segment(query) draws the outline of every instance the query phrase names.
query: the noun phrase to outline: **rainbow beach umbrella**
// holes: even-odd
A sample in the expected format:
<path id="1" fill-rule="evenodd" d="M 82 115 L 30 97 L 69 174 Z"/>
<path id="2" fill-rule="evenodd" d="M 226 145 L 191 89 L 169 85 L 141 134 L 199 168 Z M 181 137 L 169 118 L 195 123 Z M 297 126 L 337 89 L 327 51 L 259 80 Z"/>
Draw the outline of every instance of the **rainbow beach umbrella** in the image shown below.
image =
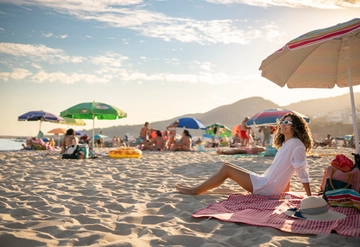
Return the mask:
<path id="1" fill-rule="evenodd" d="M 289 88 L 332 88 L 336 85 L 339 87 L 349 87 L 352 112 L 352 116 L 355 138 L 355 143 L 359 144 L 359 136 L 356 121 L 357 121 L 353 91 L 353 85 L 360 85 L 360 17 L 346 22 L 342 23 L 326 28 L 312 31 L 292 40 L 280 49 L 263 60 L 259 69 L 262 71 L 262 76 L 282 87 L 286 85 Z M 360 152 L 360 146 L 356 144 L 356 150 L 359 155 Z"/>

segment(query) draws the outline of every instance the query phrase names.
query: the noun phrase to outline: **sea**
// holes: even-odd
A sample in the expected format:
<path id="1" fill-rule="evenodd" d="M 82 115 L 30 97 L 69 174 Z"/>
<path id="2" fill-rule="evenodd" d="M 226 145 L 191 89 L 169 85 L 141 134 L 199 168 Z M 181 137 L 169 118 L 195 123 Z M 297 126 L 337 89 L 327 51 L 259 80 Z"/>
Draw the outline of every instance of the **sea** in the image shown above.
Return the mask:
<path id="1" fill-rule="evenodd" d="M 12 139 L 0 138 L 0 151 L 7 151 L 20 150 L 24 147 L 21 145 L 26 143 L 26 140 L 24 139 Z"/>

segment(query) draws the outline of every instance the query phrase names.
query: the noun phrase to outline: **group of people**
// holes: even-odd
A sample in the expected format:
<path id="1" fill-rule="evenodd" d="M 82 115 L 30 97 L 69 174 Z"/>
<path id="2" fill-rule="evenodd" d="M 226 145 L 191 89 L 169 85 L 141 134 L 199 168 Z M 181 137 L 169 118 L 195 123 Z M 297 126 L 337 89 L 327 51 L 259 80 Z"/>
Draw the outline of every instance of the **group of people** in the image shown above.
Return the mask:
<path id="1" fill-rule="evenodd" d="M 188 130 L 186 129 L 183 131 L 181 139 L 177 141 L 176 138 L 176 129 L 180 121 L 176 120 L 168 126 L 167 126 L 165 131 L 163 133 L 159 130 L 155 130 L 150 128 L 150 123 L 146 122 L 140 131 L 139 137 L 141 142 L 140 143 L 140 150 L 161 151 L 165 150 L 174 151 L 188 151 L 192 150 L 192 138 Z M 152 134 L 155 133 L 155 136 Z"/>

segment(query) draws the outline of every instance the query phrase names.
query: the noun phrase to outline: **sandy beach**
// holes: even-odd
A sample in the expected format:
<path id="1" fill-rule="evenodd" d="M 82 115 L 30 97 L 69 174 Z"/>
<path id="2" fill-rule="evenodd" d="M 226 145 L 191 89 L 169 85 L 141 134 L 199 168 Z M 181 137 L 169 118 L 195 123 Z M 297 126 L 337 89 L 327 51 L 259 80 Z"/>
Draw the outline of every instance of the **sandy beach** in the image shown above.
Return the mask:
<path id="1" fill-rule="evenodd" d="M 289 233 L 268 227 L 259 227 L 245 224 L 225 222 L 213 219 L 191 217 L 194 212 L 214 202 L 226 200 L 229 195 L 236 193 L 247 193 L 232 181 L 227 181 L 222 187 L 202 195 L 192 196 L 179 194 L 174 188 L 175 184 L 180 183 L 189 185 L 196 184 L 212 174 L 225 162 L 231 162 L 255 172 L 261 173 L 271 164 L 273 157 L 265 157 L 248 155 L 220 156 L 212 149 L 205 152 L 144 152 L 141 159 L 113 159 L 103 155 L 96 159 L 76 160 L 62 160 L 58 152 L 32 151 L 0 152 L 0 246 L 8 247 L 55 246 L 293 246 L 359 246 L 360 238 L 342 236 L 334 233 L 326 235 L 302 235 Z M 324 168 L 328 165 L 336 153 L 343 153 L 351 156 L 351 149 L 333 149 L 317 148 L 309 158 L 312 192 L 318 192 Z M 291 191 L 303 191 L 301 183 L 294 176 L 291 186 Z M 98 152 L 105 154 L 109 149 L 102 149 Z"/>

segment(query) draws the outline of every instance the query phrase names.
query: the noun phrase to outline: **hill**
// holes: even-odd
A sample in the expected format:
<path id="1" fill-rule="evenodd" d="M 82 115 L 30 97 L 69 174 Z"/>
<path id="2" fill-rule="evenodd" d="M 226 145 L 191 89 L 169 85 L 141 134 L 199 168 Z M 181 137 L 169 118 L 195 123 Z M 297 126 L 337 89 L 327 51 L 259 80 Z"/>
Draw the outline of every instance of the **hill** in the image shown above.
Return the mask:
<path id="1" fill-rule="evenodd" d="M 324 118 L 313 118 L 318 114 L 325 114 L 332 111 L 350 108 L 350 100 L 349 93 L 341 96 L 321 99 L 316 99 L 303 101 L 284 106 L 280 106 L 268 100 L 258 97 L 253 97 L 240 100 L 232 104 L 220 106 L 214 109 L 204 113 L 196 113 L 179 116 L 176 118 L 187 117 L 194 117 L 202 121 L 206 124 L 211 124 L 217 122 L 224 124 L 230 128 L 241 123 L 245 116 L 251 117 L 256 113 L 265 109 L 276 108 L 284 108 L 293 110 L 299 112 L 312 118 L 310 125 L 312 132 L 317 134 L 320 137 L 325 136 L 329 132 L 334 136 L 339 135 L 352 134 L 352 124 L 330 123 Z M 110 137 L 115 136 L 123 137 L 124 133 L 128 133 L 133 136 L 138 136 L 139 130 L 144 125 L 120 125 L 102 129 L 101 129 L 105 135 Z M 162 121 L 152 122 L 151 127 L 155 129 L 164 130 L 173 119 Z M 360 102 L 360 93 L 355 93 L 354 96 L 358 106 Z M 192 135 L 196 135 L 201 134 L 201 131 L 197 131 L 191 130 Z M 100 129 L 95 129 L 95 133 L 99 133 Z M 91 134 L 91 131 L 83 131 L 86 133 Z"/>

